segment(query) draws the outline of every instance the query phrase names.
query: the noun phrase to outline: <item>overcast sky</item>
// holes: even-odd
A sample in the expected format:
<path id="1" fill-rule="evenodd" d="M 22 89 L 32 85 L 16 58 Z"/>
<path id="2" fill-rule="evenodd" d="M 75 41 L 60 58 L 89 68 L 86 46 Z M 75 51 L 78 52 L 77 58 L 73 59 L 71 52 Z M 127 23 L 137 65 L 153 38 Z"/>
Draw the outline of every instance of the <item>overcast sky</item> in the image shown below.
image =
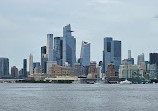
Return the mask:
<path id="1" fill-rule="evenodd" d="M 10 66 L 16 65 L 18 68 L 22 68 L 23 59 L 25 58 L 29 59 L 29 54 L 32 53 L 34 57 L 34 62 L 40 61 L 40 47 L 46 45 L 46 37 L 47 33 L 52 33 L 56 36 L 63 36 L 62 30 L 64 25 L 71 24 L 72 28 L 75 32 L 73 34 L 77 40 L 77 47 L 76 54 L 78 59 L 80 53 L 82 39 L 83 40 L 91 43 L 91 61 L 98 61 L 102 60 L 103 42 L 103 37 L 113 37 L 113 39 L 122 41 L 122 59 L 127 58 L 127 53 L 128 49 L 132 49 L 132 55 L 135 59 L 135 64 L 137 60 L 137 55 L 143 53 L 145 54 L 145 60 L 149 60 L 149 52 L 158 52 L 158 0 L 0 0 L 0 57 L 8 57 L 10 60 Z"/>

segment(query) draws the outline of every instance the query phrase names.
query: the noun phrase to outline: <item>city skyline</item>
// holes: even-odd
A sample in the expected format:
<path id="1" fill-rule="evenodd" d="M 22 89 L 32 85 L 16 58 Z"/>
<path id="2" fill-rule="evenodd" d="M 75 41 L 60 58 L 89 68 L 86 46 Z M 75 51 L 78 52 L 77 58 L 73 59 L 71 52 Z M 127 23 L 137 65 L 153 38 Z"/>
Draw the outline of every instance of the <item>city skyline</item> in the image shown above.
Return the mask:
<path id="1" fill-rule="evenodd" d="M 22 62 L 25 57 L 28 61 L 31 52 L 34 57 L 34 61 L 40 62 L 40 47 L 46 45 L 46 33 L 53 33 L 55 37 L 62 36 L 62 27 L 67 24 L 71 24 L 74 31 L 73 35 L 76 39 L 76 54 L 78 59 L 80 55 L 81 43 L 83 40 L 91 43 L 91 60 L 97 61 L 97 63 L 102 59 L 103 43 L 103 38 L 108 36 L 112 37 L 116 40 L 122 41 L 122 59 L 127 58 L 127 51 L 132 49 L 132 56 L 137 62 L 137 56 L 143 52 L 145 56 L 145 60 L 149 60 L 149 52 L 158 52 L 157 45 L 156 40 L 157 42 L 158 31 L 157 6 L 158 2 L 155 0 L 151 1 L 143 0 L 138 1 L 134 0 L 133 1 L 115 0 L 96 0 L 88 1 L 90 0 L 83 1 L 79 1 L 75 2 L 71 0 L 67 2 L 65 1 L 49 1 L 46 3 L 43 1 L 37 2 L 36 0 L 31 2 L 15 0 L 14 2 L 7 0 L 1 2 L 0 18 L 1 22 L 0 31 L 0 45 L 1 43 L 0 51 L 1 49 L 0 57 L 5 57 L 9 58 L 10 62 L 10 67 L 15 66 L 21 69 L 23 64 Z M 66 10 L 61 10 L 57 7 L 60 3 L 63 7 Z M 40 7 L 40 11 L 38 7 L 34 8 L 36 2 Z M 62 16 L 66 15 L 69 17 L 63 19 Z M 31 4 L 30 9 L 28 9 L 26 4 L 30 5 Z M 46 5 L 53 5 L 50 7 Z M 83 8 L 80 9 L 81 4 Z M 67 4 L 66 6 L 61 4 Z M 47 8 L 41 8 L 47 6 Z M 151 44 L 150 46 L 147 44 Z M 8 43 L 8 45 L 5 44 Z"/>

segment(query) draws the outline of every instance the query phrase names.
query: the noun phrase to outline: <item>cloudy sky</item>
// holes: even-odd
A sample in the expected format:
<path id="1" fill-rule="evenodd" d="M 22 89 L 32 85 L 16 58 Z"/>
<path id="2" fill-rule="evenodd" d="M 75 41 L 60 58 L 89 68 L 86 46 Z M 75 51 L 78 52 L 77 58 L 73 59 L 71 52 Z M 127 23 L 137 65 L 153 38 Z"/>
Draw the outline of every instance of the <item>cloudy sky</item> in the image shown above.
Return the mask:
<path id="1" fill-rule="evenodd" d="M 148 60 L 150 52 L 158 52 L 158 0 L 1 0 L 0 3 L 0 57 L 8 57 L 10 60 L 10 66 L 16 65 L 18 68 L 22 68 L 22 63 L 24 58 L 29 58 L 29 54 L 32 53 L 34 57 L 34 62 L 40 61 L 40 47 L 46 45 L 46 33 L 52 33 L 56 36 L 62 36 L 62 30 L 63 26 L 67 24 L 71 24 L 72 28 L 75 32 L 73 34 L 77 40 L 77 49 L 76 53 L 78 58 L 80 54 L 81 44 L 82 40 L 87 41 L 91 43 L 91 60 L 99 62 L 98 61 L 102 60 L 103 42 L 103 37 L 112 37 L 117 40 L 122 40 L 122 59 L 127 58 L 127 53 L 128 49 L 132 49 L 132 57 L 134 57 L 136 63 L 138 54 L 145 53 L 145 59 Z"/>

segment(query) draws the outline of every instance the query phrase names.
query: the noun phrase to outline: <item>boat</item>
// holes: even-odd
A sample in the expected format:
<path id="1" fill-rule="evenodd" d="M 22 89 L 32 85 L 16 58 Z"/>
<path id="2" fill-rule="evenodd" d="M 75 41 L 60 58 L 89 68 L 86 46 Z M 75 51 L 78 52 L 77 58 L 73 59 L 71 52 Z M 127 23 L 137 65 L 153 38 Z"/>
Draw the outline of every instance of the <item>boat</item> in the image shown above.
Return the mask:
<path id="1" fill-rule="evenodd" d="M 121 81 L 120 84 L 132 84 L 132 82 L 127 80 L 127 78 L 125 81 Z"/>

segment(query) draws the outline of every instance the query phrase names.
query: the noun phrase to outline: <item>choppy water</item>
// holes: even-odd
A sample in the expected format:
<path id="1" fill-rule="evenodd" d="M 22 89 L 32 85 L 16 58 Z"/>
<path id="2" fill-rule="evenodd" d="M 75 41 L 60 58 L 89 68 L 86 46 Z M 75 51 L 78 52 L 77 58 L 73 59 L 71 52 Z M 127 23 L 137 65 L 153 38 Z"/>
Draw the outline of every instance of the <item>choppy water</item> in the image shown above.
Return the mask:
<path id="1" fill-rule="evenodd" d="M 0 84 L 0 111 L 158 111 L 158 86 L 157 84 L 139 85 L 115 85 L 93 84 L 92 85 L 86 84 Z"/>

